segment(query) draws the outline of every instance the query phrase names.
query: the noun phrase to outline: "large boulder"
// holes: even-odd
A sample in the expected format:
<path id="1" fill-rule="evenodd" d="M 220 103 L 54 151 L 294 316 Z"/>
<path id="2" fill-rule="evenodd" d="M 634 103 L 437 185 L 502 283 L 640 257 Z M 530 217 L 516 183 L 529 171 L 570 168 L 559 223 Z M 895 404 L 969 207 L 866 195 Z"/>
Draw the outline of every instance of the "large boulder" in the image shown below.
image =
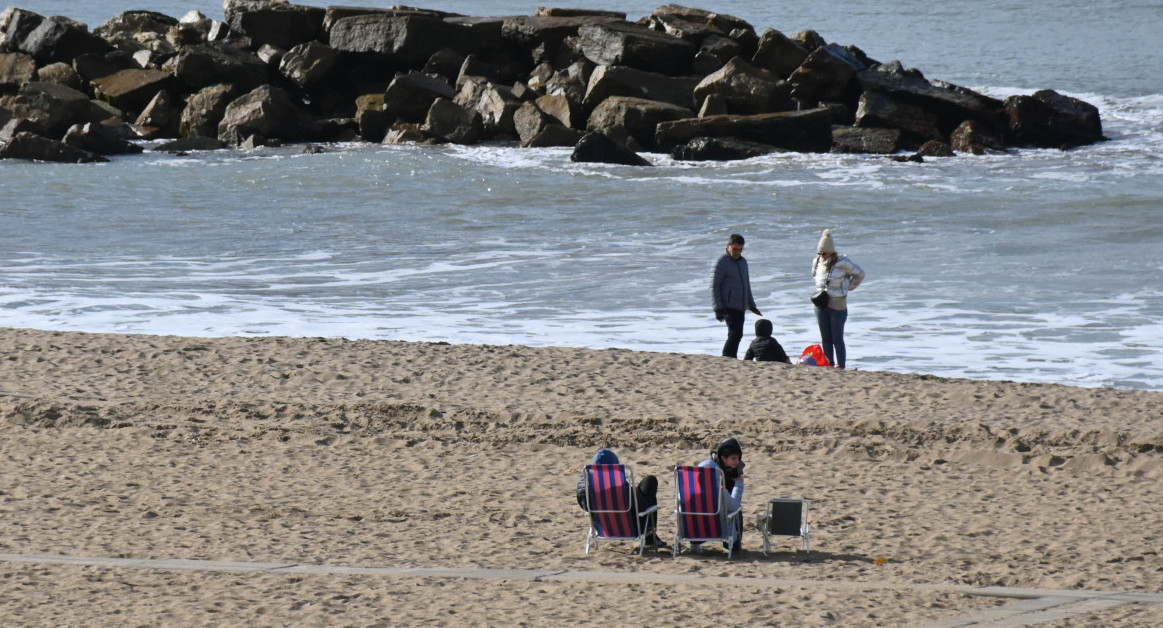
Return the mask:
<path id="1" fill-rule="evenodd" d="M 839 153 L 882 154 L 893 154 L 902 149 L 902 131 L 894 128 L 865 128 L 838 126 L 833 128 L 833 143 L 832 152 Z"/>
<path id="2" fill-rule="evenodd" d="M 232 11 L 227 21 L 233 32 L 249 38 L 255 48 L 267 44 L 284 49 L 290 49 L 298 45 L 320 39 L 324 34 L 323 22 L 326 14 L 326 9 L 315 7 L 283 4 Z"/>
<path id="3" fill-rule="evenodd" d="M 976 155 L 993 154 L 1006 151 L 1004 134 L 998 129 L 975 120 L 966 120 L 951 133 L 949 140 L 952 149 L 959 153 L 967 153 Z"/>
<path id="4" fill-rule="evenodd" d="M 751 53 L 745 53 L 744 47 L 737 41 L 728 37 L 713 34 L 703 39 L 692 61 L 692 72 L 697 75 L 705 76 L 722 68 L 732 59 L 742 55 L 750 58 Z"/>
<path id="5" fill-rule="evenodd" d="M 578 162 L 607 163 L 636 166 L 652 166 L 650 162 L 601 133 L 591 132 L 583 136 L 576 145 L 571 155 L 571 161 Z"/>
<path id="6" fill-rule="evenodd" d="M 671 104 L 637 98 L 616 96 L 607 99 L 594 109 L 587 123 L 587 130 L 599 133 L 614 140 L 633 150 L 652 150 L 656 148 L 655 133 L 660 123 L 689 118 L 694 114 L 691 109 Z"/>
<path id="7" fill-rule="evenodd" d="M 186 105 L 181 114 L 179 126 L 179 135 L 186 138 L 195 137 L 217 138 L 218 132 L 218 126 L 224 116 L 227 105 L 240 95 L 239 90 L 232 84 L 219 84 L 206 87 L 191 95 L 187 100 Z"/>
<path id="8" fill-rule="evenodd" d="M 79 91 L 87 90 L 85 83 L 78 73 L 69 65 L 61 62 L 57 62 L 40 67 L 36 73 L 36 80 L 64 85 Z"/>
<path id="9" fill-rule="evenodd" d="M 965 120 L 977 120 L 1003 130 L 1007 127 L 1005 106 L 1001 101 L 961 87 L 936 81 L 929 81 L 910 73 L 886 72 L 873 68 L 856 73 L 856 80 L 865 91 L 873 91 L 889 96 L 898 103 L 908 103 L 935 114 L 941 135 L 946 137 Z"/>
<path id="10" fill-rule="evenodd" d="M 159 91 L 173 88 L 173 76 L 168 72 L 157 69 L 129 69 L 92 81 L 96 98 L 123 110 L 140 112 Z"/>
<path id="11" fill-rule="evenodd" d="M 232 145 L 239 145 L 253 135 L 265 140 L 298 141 L 302 136 L 302 115 L 297 104 L 285 90 L 264 84 L 230 103 L 225 110 L 224 116 L 218 127 L 218 139 Z"/>
<path id="12" fill-rule="evenodd" d="M 600 65 L 591 73 L 583 101 L 584 105 L 591 110 L 604 100 L 613 96 L 625 96 L 643 98 L 689 108 L 695 106 L 692 94 L 700 79 L 694 76 L 674 77 L 658 73 L 639 70 L 630 67 Z"/>
<path id="13" fill-rule="evenodd" d="M 160 90 L 146 106 L 135 122 L 145 139 L 172 138 L 178 137 L 182 111 L 167 90 Z"/>
<path id="14" fill-rule="evenodd" d="M 813 107 L 822 102 L 842 102 L 853 104 L 860 91 L 851 89 L 855 74 L 866 69 L 868 65 L 844 47 L 834 44 L 828 44 L 814 50 L 787 79 L 791 87 L 791 95 L 803 105 Z M 850 98 L 846 98 L 850 94 L 855 94 Z"/>
<path id="15" fill-rule="evenodd" d="M 752 114 L 796 110 L 796 103 L 792 100 L 790 86 L 767 71 L 755 66 L 741 57 L 736 57 L 720 69 L 704 78 L 692 91 L 696 103 L 703 103 L 707 97 L 713 95 L 721 97 L 726 104 L 728 113 L 747 115 Z"/>
<path id="16" fill-rule="evenodd" d="M 9 7 L 0 14 L 0 51 L 14 52 L 21 51 L 24 40 L 38 27 L 46 20 L 44 16 L 34 12 L 14 7 Z"/>
<path id="17" fill-rule="evenodd" d="M 316 41 L 296 45 L 280 58 L 279 71 L 302 89 L 313 88 L 326 82 L 332 70 L 337 64 L 339 60 L 339 53 L 329 46 Z"/>
<path id="18" fill-rule="evenodd" d="M 453 99 L 457 93 L 448 82 L 441 79 L 415 72 L 396 76 L 389 85 L 384 95 L 384 110 L 390 121 L 399 120 L 418 123 L 423 121 L 432 103 L 439 98 Z"/>
<path id="19" fill-rule="evenodd" d="M 48 137 L 61 138 L 71 125 L 90 121 L 91 108 L 89 99 L 85 94 L 64 85 L 37 81 L 33 81 L 23 85 L 16 94 L 0 98 L 0 108 L 8 111 L 14 120 L 27 120 L 37 132 Z"/>
<path id="20" fill-rule="evenodd" d="M 71 62 L 74 57 L 89 53 L 104 54 L 113 50 L 113 46 L 102 38 L 88 31 L 85 25 L 62 17 L 51 17 L 44 20 L 23 39 L 16 48 L 33 56 L 40 65 L 56 62 Z"/>
<path id="21" fill-rule="evenodd" d="M 545 57 L 552 59 L 556 57 L 566 39 L 577 36 L 580 28 L 587 25 L 604 24 L 625 24 L 624 20 L 604 15 L 583 15 L 566 17 L 546 16 L 515 16 L 504 18 L 502 25 L 502 35 L 505 41 L 523 50 L 531 51 L 535 48 L 541 48 Z"/>
<path id="22" fill-rule="evenodd" d="M 554 118 L 563 126 L 576 129 L 584 127 L 586 123 L 586 119 L 579 105 L 571 100 L 565 94 L 549 94 L 540 97 L 535 100 L 537 107 L 546 114 Z"/>
<path id="23" fill-rule="evenodd" d="M 673 4 L 667 4 L 656 9 L 638 23 L 661 32 L 693 42 L 700 42 L 713 35 L 726 36 L 744 43 L 750 42 L 750 50 L 745 53 L 750 56 L 754 51 L 755 38 L 754 28 L 743 19 L 725 14 Z"/>
<path id="24" fill-rule="evenodd" d="M 1072 97 L 1062 95 L 1052 90 L 1041 90 L 1030 96 L 1014 96 L 1007 98 L 1004 104 L 1009 123 L 1009 130 L 1017 144 L 1036 147 L 1065 149 L 1090 144 L 1104 140 L 1099 112 L 1093 105 Z"/>
<path id="25" fill-rule="evenodd" d="M 267 65 L 256 56 L 226 44 L 215 42 L 204 45 L 189 46 L 182 49 L 177 56 L 166 62 L 164 69 L 170 71 L 187 92 L 194 91 L 213 85 L 226 83 L 236 85 L 241 91 L 248 91 L 270 82 L 270 72 Z"/>
<path id="26" fill-rule="evenodd" d="M 461 106 L 446 98 L 438 98 L 430 107 L 421 130 L 428 136 L 447 142 L 458 144 L 475 144 L 481 137 L 483 130 L 483 126 L 480 114 L 473 110 Z"/>
<path id="27" fill-rule="evenodd" d="M 747 159 L 778 152 L 786 152 L 781 149 L 768 145 L 731 138 L 717 138 L 702 137 L 693 139 L 681 146 L 676 147 L 670 154 L 676 159 L 687 161 L 725 161 Z"/>
<path id="28" fill-rule="evenodd" d="M 692 61 L 698 47 L 691 42 L 641 26 L 626 24 L 608 23 L 582 26 L 578 30 L 580 49 L 587 59 L 598 65 L 623 65 L 642 70 L 669 75 L 682 75 L 690 73 Z"/>
<path id="29" fill-rule="evenodd" d="M 402 67 L 422 67 L 435 52 L 445 48 L 465 52 L 465 28 L 447 22 L 437 15 L 421 14 L 372 13 L 339 19 L 331 26 L 329 44 L 338 51 L 376 56 Z"/>
<path id="30" fill-rule="evenodd" d="M 127 69 L 141 69 L 131 55 L 121 51 L 116 51 L 106 54 L 97 54 L 93 53 L 81 55 L 73 59 L 72 66 L 82 79 L 91 82 L 97 79 L 105 77 Z"/>
<path id="31" fill-rule="evenodd" d="M 142 153 L 143 149 L 140 145 L 135 144 L 124 139 L 118 130 L 104 124 L 91 122 L 89 123 L 75 125 L 68 130 L 63 139 L 63 143 L 92 153 L 103 155 L 130 154 Z"/>
<path id="32" fill-rule="evenodd" d="M 807 59 L 809 52 L 799 43 L 789 38 L 779 31 L 772 29 L 767 29 L 759 39 L 758 48 L 752 59 L 753 64 L 770 72 L 778 78 L 785 79 Z"/>
<path id="33" fill-rule="evenodd" d="M 575 146 L 585 135 L 584 131 L 570 128 L 557 124 L 549 124 L 523 145 L 529 148 L 538 148 Z"/>
<path id="34" fill-rule="evenodd" d="M 15 135 L 12 140 L 0 147 L 0 159 L 21 159 L 37 161 L 72 163 L 82 163 L 109 162 L 108 158 L 85 150 L 68 145 L 62 142 L 31 133 L 23 132 Z"/>
<path id="35" fill-rule="evenodd" d="M 462 85 L 454 100 L 459 105 L 476 111 L 481 116 L 484 136 L 489 138 L 515 136 L 516 132 L 514 124 L 514 114 L 523 104 L 514 94 L 512 89 L 506 86 L 499 86 L 483 79 L 469 77 Z"/>
<path id="36" fill-rule="evenodd" d="M 825 107 L 803 111 L 771 113 L 746 116 L 722 115 L 685 119 L 659 123 L 656 133 L 656 144 L 661 150 L 668 151 L 697 137 L 728 137 L 753 141 L 799 152 L 829 152 L 832 145 L 831 115 Z"/>
<path id="37" fill-rule="evenodd" d="M 560 125 L 560 122 L 542 111 L 534 102 L 525 102 L 514 112 L 514 128 L 523 146 L 528 146 L 531 141 L 548 126 L 554 124 Z"/>
<path id="38" fill-rule="evenodd" d="M 861 95 L 856 113 L 855 123 L 857 127 L 898 129 L 904 132 L 907 138 L 916 145 L 932 140 L 945 141 L 949 137 L 939 129 L 937 115 L 921 106 L 877 91 L 869 90 Z"/>

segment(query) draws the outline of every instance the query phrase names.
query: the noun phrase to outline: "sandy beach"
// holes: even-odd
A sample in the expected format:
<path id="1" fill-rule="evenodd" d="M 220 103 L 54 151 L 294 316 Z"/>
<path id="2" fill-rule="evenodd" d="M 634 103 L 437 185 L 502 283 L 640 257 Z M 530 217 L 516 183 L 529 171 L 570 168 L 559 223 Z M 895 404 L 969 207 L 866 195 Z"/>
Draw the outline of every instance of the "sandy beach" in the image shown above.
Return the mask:
<path id="1" fill-rule="evenodd" d="M 675 626 L 752 625 L 855 626 L 1004 625 L 963 622 L 1022 605 L 1024 588 L 1140 594 L 1160 597 L 1163 580 L 1163 393 L 744 363 L 712 356 L 513 346 L 481 346 L 310 338 L 190 338 L 0 329 L 0 554 L 300 564 L 337 567 L 328 573 L 149 568 L 0 559 L 0 613 L 5 625 L 556 625 L 597 624 Z M 613 447 L 637 473 L 659 476 L 662 538 L 674 536 L 672 467 L 702 461 L 713 444 L 729 435 L 742 441 L 747 468 L 745 550 L 728 563 L 725 552 L 638 555 L 628 543 L 606 543 L 584 556 L 586 521 L 572 494 L 579 472 L 599 446 Z M 812 553 L 796 552 L 793 539 L 777 539 L 772 555 L 763 555 L 754 517 L 771 496 L 812 499 Z M 1145 598 L 1076 608 L 1038 626 L 1163 626 L 1163 604 Z M 343 567 L 477 570 L 468 576 L 342 572 Z M 510 577 L 490 570 L 545 570 L 573 577 Z M 974 587 L 1013 590 L 1014 596 L 967 594 Z"/>

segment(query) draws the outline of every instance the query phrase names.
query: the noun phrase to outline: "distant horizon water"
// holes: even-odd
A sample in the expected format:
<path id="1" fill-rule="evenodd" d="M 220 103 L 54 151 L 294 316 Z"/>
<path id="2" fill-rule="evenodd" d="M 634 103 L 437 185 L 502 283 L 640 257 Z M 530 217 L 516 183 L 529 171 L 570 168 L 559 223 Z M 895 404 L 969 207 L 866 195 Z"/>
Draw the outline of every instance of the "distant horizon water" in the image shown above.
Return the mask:
<path id="1" fill-rule="evenodd" d="M 1021 149 L 1007 155 L 961 156 L 906 165 L 879 156 L 782 154 L 728 163 L 680 162 L 652 153 L 653 169 L 571 163 L 568 149 L 521 149 L 505 145 L 431 146 L 328 145 L 322 154 L 304 154 L 301 146 L 173 155 L 149 151 L 96 166 L 0 161 L 0 327 L 195 336 L 310 336 L 606 348 L 718 355 L 726 331 L 711 316 L 708 280 L 729 233 L 745 233 L 757 300 L 789 355 L 819 340 L 810 304 L 810 261 L 821 229 L 833 227 L 838 247 L 868 271 L 868 281 L 851 295 L 848 334 L 849 368 L 983 379 L 1163 390 L 1163 202 L 1163 49 L 1154 42 L 1163 27 L 1163 9 L 1157 2 L 1099 5 L 1063 0 L 1027 5 L 1001 1 L 932 3 L 909 0 L 836 4 L 795 0 L 779 5 L 752 1 L 700 5 L 790 33 L 811 27 L 828 39 L 997 97 L 1051 87 L 1099 106 L 1108 142 L 1069 151 Z M 79 19 L 94 27 L 127 8 L 93 0 L 37 0 L 21 8 Z M 476 15 L 531 14 L 536 5 L 458 0 L 430 7 Z M 195 9 L 220 20 L 221 3 L 148 0 L 137 7 L 178 16 Z M 586 8 L 619 8 L 635 20 L 662 3 L 589 3 Z"/>

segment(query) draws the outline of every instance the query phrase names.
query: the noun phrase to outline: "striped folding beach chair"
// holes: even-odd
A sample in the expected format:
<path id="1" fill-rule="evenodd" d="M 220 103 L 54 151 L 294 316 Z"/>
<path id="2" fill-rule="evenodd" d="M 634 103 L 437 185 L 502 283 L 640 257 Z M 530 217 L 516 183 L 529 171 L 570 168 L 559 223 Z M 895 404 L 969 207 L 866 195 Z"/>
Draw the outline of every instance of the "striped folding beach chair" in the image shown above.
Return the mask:
<path id="1" fill-rule="evenodd" d="M 632 471 L 624 465 L 585 465 L 585 482 L 586 510 L 589 514 L 590 522 L 585 551 L 587 555 L 598 539 L 639 541 L 639 555 L 644 553 L 647 536 L 655 532 L 648 522 L 652 519 L 646 516 L 656 511 L 658 506 L 654 505 L 639 513 L 637 503 Z"/>
<path id="2" fill-rule="evenodd" d="M 712 541 L 722 541 L 727 544 L 728 560 L 732 557 L 737 532 L 736 519 L 741 516 L 741 508 L 728 512 L 726 494 L 722 472 L 718 467 L 676 466 L 675 471 L 676 501 L 676 533 L 673 554 L 677 558 L 680 542 L 697 543 Z"/>

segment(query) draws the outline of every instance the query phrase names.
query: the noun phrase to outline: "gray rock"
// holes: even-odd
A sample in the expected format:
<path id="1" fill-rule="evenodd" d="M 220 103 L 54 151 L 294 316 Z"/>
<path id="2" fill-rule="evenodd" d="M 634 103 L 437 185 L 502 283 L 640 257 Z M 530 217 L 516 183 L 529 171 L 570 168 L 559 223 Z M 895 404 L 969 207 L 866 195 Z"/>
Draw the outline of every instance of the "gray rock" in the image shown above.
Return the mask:
<path id="1" fill-rule="evenodd" d="M 447 48 L 464 52 L 464 28 L 446 22 L 438 16 L 427 14 L 404 14 L 373 13 L 339 19 L 331 26 L 329 44 L 340 52 L 373 54 L 404 67 L 420 67 L 437 51 Z"/>
<path id="2" fill-rule="evenodd" d="M 692 60 L 697 50 L 695 44 L 636 24 L 587 24 L 578 29 L 581 51 L 589 60 L 598 65 L 623 65 L 642 70 L 669 75 L 682 75 L 690 73 Z"/>
<path id="3" fill-rule="evenodd" d="M 54 17 L 43 20 L 16 48 L 33 56 L 41 65 L 56 62 L 71 62 L 76 56 L 89 53 L 104 54 L 113 50 L 113 46 L 102 38 L 89 32 L 84 25 L 65 18 Z"/>
<path id="4" fill-rule="evenodd" d="M 602 102 L 591 114 L 587 124 L 587 130 L 600 133 L 616 141 L 626 137 L 633 138 L 636 144 L 646 150 L 656 149 L 655 134 L 659 123 L 689 118 L 693 115 L 691 109 L 661 102 L 629 97 L 612 97 Z M 629 147 L 634 146 L 623 142 Z"/>
<path id="5" fill-rule="evenodd" d="M 568 128 L 579 129 L 587 123 L 585 117 L 580 106 L 563 94 L 549 94 L 538 98 L 535 103 L 542 112 L 554 118 L 562 125 Z"/>
<path id="6" fill-rule="evenodd" d="M 590 76 L 583 102 L 587 108 L 592 109 L 602 101 L 613 96 L 628 96 L 668 103 L 682 107 L 693 107 L 695 102 L 693 92 L 701 79 L 693 76 L 673 77 L 658 73 L 639 70 L 623 66 L 609 66 L 603 65 L 597 67 Z"/>
<path id="7" fill-rule="evenodd" d="M 475 111 L 461 106 L 446 98 L 438 98 L 430 107 L 421 130 L 424 134 L 439 140 L 452 143 L 466 145 L 475 144 L 481 137 L 483 130 L 483 126 L 480 114 Z"/>
<path id="8" fill-rule="evenodd" d="M 174 101 L 167 90 L 160 90 L 142 111 L 135 122 L 145 139 L 176 138 L 179 133 L 182 112 Z"/>
<path id="9" fill-rule="evenodd" d="M 218 150 L 230 148 L 230 146 L 216 138 L 203 136 L 194 136 L 192 137 L 182 138 L 161 144 L 152 150 L 158 152 L 181 153 L 192 151 Z"/>
<path id="10" fill-rule="evenodd" d="M 455 97 L 456 93 L 452 86 L 445 80 L 415 72 L 396 76 L 389 85 L 384 95 L 385 112 L 390 120 L 399 120 L 418 123 L 423 121 L 432 103 L 438 98 L 445 98 L 450 100 Z"/>
<path id="11" fill-rule="evenodd" d="M 520 106 L 514 114 L 514 124 L 515 130 L 523 146 L 527 146 L 530 141 L 540 133 L 547 125 L 558 123 L 555 119 L 541 111 L 534 102 L 526 102 Z"/>
<path id="12" fill-rule="evenodd" d="M 830 113 L 825 109 L 820 108 L 805 111 L 783 112 L 745 116 L 725 115 L 686 119 L 660 123 L 656 132 L 656 144 L 660 150 L 668 151 L 697 137 L 729 137 L 748 140 L 790 150 L 805 152 L 829 152 L 832 145 L 832 135 Z"/>
<path id="13" fill-rule="evenodd" d="M 1004 105 L 1008 121 L 1008 128 L 1017 144 L 1037 147 L 1066 149 L 1106 140 L 1102 133 L 1101 119 L 1097 108 L 1086 102 L 1060 94 L 1052 90 L 1041 90 L 1030 96 L 1012 96 L 1005 101 Z"/>
<path id="14" fill-rule="evenodd" d="M 116 73 L 122 70 L 131 69 L 140 69 L 131 56 L 121 51 L 117 51 L 107 54 L 84 54 L 73 59 L 72 66 L 82 79 L 90 82 Z"/>
<path id="15" fill-rule="evenodd" d="M 9 87 L 18 87 L 35 79 L 37 72 L 37 66 L 35 60 L 29 55 L 22 53 L 6 53 L 0 55 L 0 88 Z"/>
<path id="16" fill-rule="evenodd" d="M 142 10 L 134 10 L 124 12 L 112 18 L 94 30 L 95 34 L 103 38 L 117 48 L 131 54 L 147 48 L 143 43 L 147 38 L 155 42 L 155 46 L 162 46 L 156 42 L 163 41 L 171 29 L 179 25 L 178 20 L 162 13 Z M 174 51 L 173 44 L 166 43 L 169 47 L 168 53 Z M 146 35 L 152 33 L 152 38 Z"/>
<path id="17" fill-rule="evenodd" d="M 778 78 L 785 79 L 805 61 L 809 52 L 798 42 L 792 40 L 779 31 L 772 29 L 767 29 L 760 38 L 757 50 L 752 59 L 753 64 L 770 72 Z"/>
<path id="18" fill-rule="evenodd" d="M 902 149 L 902 130 L 893 128 L 863 128 L 838 126 L 833 128 L 833 142 L 832 153 L 882 154 L 893 154 Z"/>
<path id="19" fill-rule="evenodd" d="M 556 124 L 548 124 L 525 144 L 524 147 L 536 148 L 575 146 L 585 135 L 583 131 Z"/>
<path id="20" fill-rule="evenodd" d="M 218 127 L 218 139 L 228 144 L 240 145 L 253 136 L 259 136 L 262 145 L 270 145 L 269 140 L 296 142 L 302 137 L 301 120 L 301 113 L 296 103 L 286 91 L 280 88 L 265 85 L 259 87 L 231 102 L 226 108 L 223 118 Z"/>
<path id="21" fill-rule="evenodd" d="M 931 140 L 943 141 L 948 136 L 939 129 L 937 115 L 921 106 L 875 91 L 868 90 L 861 95 L 855 116 L 855 126 L 868 128 L 873 127 L 898 129 L 905 132 L 915 145 Z"/>
<path id="22" fill-rule="evenodd" d="M 22 159 L 36 161 L 71 163 L 85 163 L 108 162 L 108 158 L 85 150 L 68 145 L 62 142 L 31 133 L 23 132 L 17 134 L 0 149 L 0 159 Z"/>
<path id="23" fill-rule="evenodd" d="M 320 39 L 324 33 L 323 25 L 326 9 L 315 7 L 285 4 L 275 4 L 260 8 L 254 8 L 232 11 L 227 20 L 233 33 L 249 38 L 255 47 L 267 44 L 287 50 L 301 44 Z"/>
<path id="24" fill-rule="evenodd" d="M 99 123 L 90 122 L 82 125 L 75 125 L 69 129 L 62 141 L 66 144 L 93 153 L 103 155 L 130 154 L 140 153 L 144 150 L 141 146 L 125 140 L 118 129 Z"/>
<path id="25" fill-rule="evenodd" d="M 791 95 L 802 104 L 813 108 L 823 101 L 835 101 L 855 104 L 859 94 L 859 89 L 854 90 L 850 87 L 857 72 L 865 70 L 868 66 L 843 47 L 833 44 L 816 48 L 787 79 L 792 88 Z M 852 93 L 851 99 L 845 97 Z"/>
<path id="26" fill-rule="evenodd" d="M 295 46 L 284 55 L 279 65 L 280 72 L 301 88 L 312 88 L 324 84 L 339 61 L 339 53 L 332 48 L 316 41 L 312 41 Z"/>
<path id="27" fill-rule="evenodd" d="M 80 76 L 70 65 L 61 62 L 57 62 L 42 67 L 37 70 L 36 76 L 36 80 L 64 85 L 79 91 L 85 90 L 86 86 Z"/>
<path id="28" fill-rule="evenodd" d="M 91 110 L 88 96 L 79 91 L 63 85 L 38 81 L 34 81 L 24 84 L 16 94 L 0 98 L 0 107 L 10 112 L 12 118 L 28 120 L 37 132 L 50 138 L 61 138 L 71 125 L 90 121 L 89 116 Z"/>
<path id="29" fill-rule="evenodd" d="M 179 127 L 179 135 L 188 138 L 194 137 L 217 138 L 219 124 L 224 116 L 227 105 L 239 95 L 238 89 L 228 83 L 205 87 L 189 97 L 181 115 Z"/>
<path id="30" fill-rule="evenodd" d="M 790 86 L 767 71 L 757 67 L 741 57 L 736 57 L 721 69 L 707 76 L 695 87 L 693 94 L 696 102 L 703 102 L 707 96 L 714 94 L 722 97 L 727 105 L 728 113 L 747 115 L 780 111 L 791 111 L 796 109 L 796 103 L 792 100 Z"/>
<path id="31" fill-rule="evenodd" d="M 687 161 L 725 161 L 747 159 L 784 151 L 773 146 L 731 138 L 716 138 L 700 137 L 691 140 L 685 144 L 674 149 L 671 154 L 676 159 Z"/>
<path id="32" fill-rule="evenodd" d="M 895 101 L 910 103 L 930 112 L 937 116 L 937 126 L 943 136 L 947 135 L 965 120 L 977 120 L 1003 130 L 1007 127 L 1005 106 L 1002 102 L 970 90 L 946 83 L 930 81 L 905 74 L 898 74 L 869 69 L 858 73 L 855 78 L 865 91 L 873 91 L 891 96 Z"/>
<path id="33" fill-rule="evenodd" d="M 170 73 L 159 69 L 128 69 L 92 81 L 95 95 L 98 99 L 107 102 L 120 109 L 127 111 L 140 112 L 158 92 L 173 87 L 173 78 Z"/>
<path id="34" fill-rule="evenodd" d="M 490 138 L 516 137 L 514 115 L 522 104 L 509 87 L 495 85 L 483 79 L 470 79 L 465 81 L 454 100 L 459 105 L 477 111 L 482 119 L 484 136 Z"/>
<path id="35" fill-rule="evenodd" d="M 1005 138 L 996 128 L 975 120 L 966 120 L 953 131 L 950 136 L 950 145 L 955 152 L 979 155 L 1000 153 L 1005 151 Z"/>
<path id="36" fill-rule="evenodd" d="M 571 161 L 578 162 L 607 163 L 636 166 L 652 166 L 650 162 L 601 133 L 591 132 L 582 137 L 576 145 L 571 155 Z"/>
<path id="37" fill-rule="evenodd" d="M 271 74 L 266 64 L 253 55 L 226 44 L 215 42 L 204 45 L 186 47 L 164 65 L 165 69 L 173 73 L 175 80 L 192 91 L 213 85 L 227 83 L 236 85 L 240 90 L 249 91 L 269 82 Z"/>

